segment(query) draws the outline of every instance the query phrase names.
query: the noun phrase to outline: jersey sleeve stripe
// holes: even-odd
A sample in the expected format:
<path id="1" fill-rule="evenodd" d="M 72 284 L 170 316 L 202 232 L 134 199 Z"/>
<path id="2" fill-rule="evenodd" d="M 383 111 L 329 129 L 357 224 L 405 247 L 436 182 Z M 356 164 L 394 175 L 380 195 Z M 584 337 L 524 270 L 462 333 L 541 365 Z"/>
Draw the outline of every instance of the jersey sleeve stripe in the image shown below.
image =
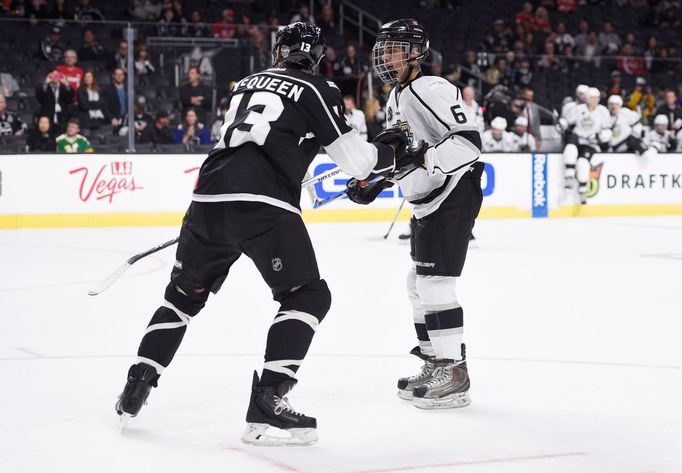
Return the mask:
<path id="1" fill-rule="evenodd" d="M 297 82 L 305 84 L 311 88 L 315 93 L 319 99 L 323 108 L 339 137 L 343 135 L 333 118 L 323 98 L 320 93 L 315 86 L 311 83 L 298 78 L 292 77 L 293 76 L 282 75 L 267 71 L 262 74 L 273 76 L 287 80 L 297 81 Z"/>
<path id="2" fill-rule="evenodd" d="M 444 126 L 445 126 L 448 131 L 452 128 L 434 112 L 416 92 L 413 88 L 412 84 L 410 83 L 408 88 L 412 93 L 427 110 Z"/>
<path id="3" fill-rule="evenodd" d="M 448 175 L 456 173 L 456 172 L 465 167 L 470 166 L 476 162 L 479 158 L 480 157 L 478 157 L 473 160 L 469 162 L 463 164 L 449 171 L 445 171 L 440 168 L 439 166 L 435 166 L 434 169 L 438 169 L 440 171 L 444 174 L 448 174 Z"/>
<path id="4" fill-rule="evenodd" d="M 482 149 L 482 143 L 480 133 L 476 130 L 462 130 L 449 134 L 433 147 L 437 147 L 436 148 L 444 143 L 449 139 L 456 139 L 466 145 L 470 148 L 476 153 L 480 153 Z"/>

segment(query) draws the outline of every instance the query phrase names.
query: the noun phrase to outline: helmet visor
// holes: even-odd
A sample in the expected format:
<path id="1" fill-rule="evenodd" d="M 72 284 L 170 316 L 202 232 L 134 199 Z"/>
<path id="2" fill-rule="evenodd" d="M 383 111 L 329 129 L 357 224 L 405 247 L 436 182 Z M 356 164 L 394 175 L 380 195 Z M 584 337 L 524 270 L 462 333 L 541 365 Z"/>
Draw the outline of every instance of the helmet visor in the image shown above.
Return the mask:
<path id="1" fill-rule="evenodd" d="M 408 67 L 408 63 L 411 47 L 409 42 L 399 41 L 377 41 L 374 46 L 372 52 L 373 68 L 383 83 L 393 83 L 397 82 L 400 74 L 404 69 Z"/>

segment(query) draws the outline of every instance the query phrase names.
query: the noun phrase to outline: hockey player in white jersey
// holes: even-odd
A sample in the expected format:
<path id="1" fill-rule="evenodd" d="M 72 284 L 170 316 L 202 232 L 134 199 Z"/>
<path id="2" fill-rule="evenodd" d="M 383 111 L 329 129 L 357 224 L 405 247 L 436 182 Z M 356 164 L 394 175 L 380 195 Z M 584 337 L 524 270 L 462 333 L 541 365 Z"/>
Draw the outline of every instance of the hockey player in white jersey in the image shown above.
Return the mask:
<path id="1" fill-rule="evenodd" d="M 623 99 L 618 95 L 611 95 L 608 99 L 607 103 L 611 118 L 611 123 L 612 135 L 609 144 L 610 151 L 617 152 L 633 152 L 639 155 L 643 154 L 647 151 L 647 147 L 642 138 L 643 133 L 640 114 L 632 110 L 623 107 Z"/>
<path id="2" fill-rule="evenodd" d="M 419 374 L 398 380 L 399 397 L 414 402 L 415 407 L 427 409 L 462 407 L 469 404 L 469 380 L 463 342 L 463 312 L 456 295 L 455 282 L 462 272 L 468 247 L 468 240 L 482 202 L 480 179 L 484 166 L 480 161 L 481 141 L 475 116 L 467 114 L 463 107 L 460 90 L 443 78 L 421 75 L 420 64 L 428 53 L 429 45 L 427 34 L 415 19 L 405 19 L 388 22 L 380 28 L 373 50 L 373 67 L 383 82 L 396 84 L 387 103 L 387 126 L 402 128 L 413 142 L 422 140 L 429 145 L 420 158 L 414 161 L 415 169 L 398 181 L 404 196 L 413 206 L 412 229 L 410 241 L 413 264 L 407 279 L 408 296 L 412 304 L 414 325 L 419 343 L 411 352 L 425 362 Z M 370 186 L 349 189 L 349 197 L 357 203 L 368 204 L 379 193 Z"/>
<path id="3" fill-rule="evenodd" d="M 482 138 L 483 152 L 487 153 L 498 152 L 512 152 L 514 147 L 513 138 L 510 132 L 506 132 L 507 120 L 499 115 L 491 121 L 491 128 L 482 133 Z"/>
<path id="4" fill-rule="evenodd" d="M 570 95 L 565 98 L 570 101 L 564 103 L 562 107 L 559 122 L 559 126 L 565 131 L 568 127 L 568 122 L 577 106 L 586 103 L 587 97 L 588 86 L 584 84 L 581 84 L 576 87 L 574 100 L 570 100 Z"/>
<path id="5" fill-rule="evenodd" d="M 672 139 L 670 131 L 668 130 L 669 120 L 667 116 L 662 114 L 655 116 L 653 129 L 650 129 L 646 135 L 647 144 L 658 152 L 663 153 L 669 152 L 672 147 Z"/>
<path id="6" fill-rule="evenodd" d="M 599 104 L 600 92 L 597 88 L 590 87 L 587 92 L 587 103 L 578 105 L 567 122 L 572 131 L 563 152 L 563 158 L 565 169 L 565 186 L 567 190 L 572 190 L 577 179 L 577 186 L 578 194 L 581 204 L 586 204 L 586 193 L 590 170 L 590 161 L 594 152 L 599 152 L 602 144 L 606 144 L 610 141 L 612 134 L 611 127 L 611 118 L 608 110 L 604 106 Z"/>
<path id="7" fill-rule="evenodd" d="M 536 151 L 536 145 L 535 138 L 527 132 L 528 126 L 528 120 L 525 116 L 520 116 L 515 119 L 513 130 L 509 135 L 510 137 L 511 146 L 509 150 L 511 152 L 530 152 L 532 153 Z"/>

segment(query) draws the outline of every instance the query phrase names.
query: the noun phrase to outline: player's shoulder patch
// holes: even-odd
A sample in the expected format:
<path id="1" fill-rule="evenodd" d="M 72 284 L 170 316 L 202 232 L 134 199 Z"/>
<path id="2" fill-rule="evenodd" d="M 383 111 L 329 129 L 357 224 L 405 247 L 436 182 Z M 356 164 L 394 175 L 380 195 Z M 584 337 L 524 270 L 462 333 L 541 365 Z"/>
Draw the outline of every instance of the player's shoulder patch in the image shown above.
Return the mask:
<path id="1" fill-rule="evenodd" d="M 328 80 L 326 81 L 329 87 L 334 88 L 340 91 L 340 90 L 336 84 L 332 81 Z"/>

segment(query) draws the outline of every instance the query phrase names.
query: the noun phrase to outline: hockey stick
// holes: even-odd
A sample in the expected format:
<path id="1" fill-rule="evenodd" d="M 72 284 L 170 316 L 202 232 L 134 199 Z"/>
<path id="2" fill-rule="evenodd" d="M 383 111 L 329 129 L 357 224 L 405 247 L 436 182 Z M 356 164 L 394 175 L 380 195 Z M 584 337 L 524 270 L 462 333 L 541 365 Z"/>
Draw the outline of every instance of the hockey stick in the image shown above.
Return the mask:
<path id="1" fill-rule="evenodd" d="M 406 200 L 407 199 L 403 198 L 392 220 L 387 232 L 386 233 L 383 237 L 384 240 L 386 240 L 391 232 L 406 201 Z"/>
<path id="2" fill-rule="evenodd" d="M 337 175 L 343 172 L 341 168 L 337 167 L 318 175 L 314 177 L 308 177 L 301 183 L 302 187 L 308 187 L 313 186 L 318 183 L 322 181 Z M 309 176 L 309 173 L 306 173 L 306 176 Z"/>
<path id="3" fill-rule="evenodd" d="M 141 259 L 177 243 L 179 238 L 175 238 L 145 251 L 132 256 L 126 260 L 127 261 L 106 278 L 101 281 L 88 291 L 88 295 L 93 296 L 100 294 L 110 287 L 115 281 L 121 277 L 126 270 L 136 262 Z"/>

